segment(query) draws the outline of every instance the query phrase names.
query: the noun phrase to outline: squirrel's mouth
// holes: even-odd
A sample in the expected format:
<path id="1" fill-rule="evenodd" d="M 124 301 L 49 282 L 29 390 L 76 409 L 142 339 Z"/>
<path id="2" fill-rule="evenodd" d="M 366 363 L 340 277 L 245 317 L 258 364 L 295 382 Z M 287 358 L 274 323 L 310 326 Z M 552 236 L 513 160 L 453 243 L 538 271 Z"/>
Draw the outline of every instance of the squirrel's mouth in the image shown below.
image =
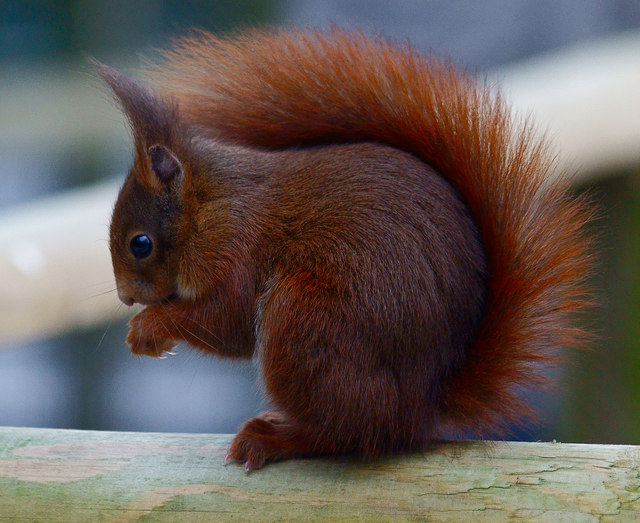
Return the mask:
<path id="1" fill-rule="evenodd" d="M 147 306 L 157 304 L 159 303 L 164 304 L 171 302 L 176 301 L 180 298 L 179 294 L 177 292 L 173 292 L 167 296 L 161 297 L 156 297 L 148 299 L 145 297 L 137 297 L 135 298 L 127 296 L 121 299 L 126 305 L 130 306 L 136 303 Z"/>
<path id="2" fill-rule="evenodd" d="M 177 292 L 173 292 L 165 296 L 159 297 L 158 297 L 154 299 L 147 303 L 143 303 L 146 305 L 161 304 L 166 304 L 170 302 L 177 301 L 180 297 L 181 296 Z"/>
<path id="3" fill-rule="evenodd" d="M 178 292 L 174 292 L 169 295 L 161 300 L 161 301 L 166 302 L 174 301 L 178 300 L 180 296 L 179 296 Z"/>

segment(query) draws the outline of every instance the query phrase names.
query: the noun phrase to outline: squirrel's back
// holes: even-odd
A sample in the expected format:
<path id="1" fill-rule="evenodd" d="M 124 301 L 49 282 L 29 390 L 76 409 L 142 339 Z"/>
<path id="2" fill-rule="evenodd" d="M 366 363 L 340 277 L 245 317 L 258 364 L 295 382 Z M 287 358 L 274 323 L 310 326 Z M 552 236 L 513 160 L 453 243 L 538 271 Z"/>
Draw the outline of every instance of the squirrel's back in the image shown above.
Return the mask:
<path id="1" fill-rule="evenodd" d="M 472 433 L 482 436 L 498 433 L 533 414 L 520 395 L 523 388 L 536 386 L 543 380 L 532 364 L 553 360 L 559 346 L 579 346 L 584 340 L 583 332 L 575 324 L 574 315 L 586 305 L 584 281 L 590 269 L 589 243 L 583 228 L 591 213 L 584 201 L 569 194 L 567 179 L 557 175 L 552 155 L 528 124 L 515 120 L 499 95 L 482 82 L 439 59 L 422 57 L 413 50 L 361 34 L 334 30 L 327 32 L 300 31 L 250 32 L 235 37 L 221 38 L 206 34 L 179 40 L 151 74 L 162 93 L 176 100 L 183 119 L 214 139 L 271 150 L 343 143 L 378 142 L 411 153 L 447 180 L 461 196 L 473 219 L 486 256 L 486 295 L 475 337 L 461 365 L 440 378 L 442 382 L 438 405 L 441 435 Z"/>
<path id="2" fill-rule="evenodd" d="M 270 281 L 269 293 L 282 278 L 294 278 L 301 273 L 335 297 L 335 315 L 341 310 L 347 317 L 343 322 L 358 326 L 368 333 L 367 350 L 394 366 L 401 359 L 420 379 L 403 370 L 407 382 L 414 382 L 426 395 L 432 386 L 440 386 L 440 378 L 463 361 L 475 335 L 484 306 L 486 287 L 486 261 L 479 233 L 466 206 L 455 189 L 437 173 L 412 155 L 384 145 L 364 143 L 325 146 L 270 153 L 273 163 L 287 167 L 271 173 L 269 200 L 274 208 L 261 210 L 278 222 L 269 224 L 275 235 L 269 236 L 264 251 L 275 250 L 269 257 L 278 262 L 265 270 Z M 408 403 L 431 403 L 417 400 Z"/>

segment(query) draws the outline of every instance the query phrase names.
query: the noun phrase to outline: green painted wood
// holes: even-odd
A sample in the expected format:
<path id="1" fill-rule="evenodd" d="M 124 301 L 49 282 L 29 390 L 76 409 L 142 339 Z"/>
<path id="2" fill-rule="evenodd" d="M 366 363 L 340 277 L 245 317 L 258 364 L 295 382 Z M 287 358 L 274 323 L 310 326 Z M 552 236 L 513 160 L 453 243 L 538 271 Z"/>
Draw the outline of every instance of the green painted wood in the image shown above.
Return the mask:
<path id="1" fill-rule="evenodd" d="M 640 447 L 629 446 L 515 442 L 442 444 L 425 453 L 393 457 L 365 463 L 354 459 L 324 460 L 298 460 L 275 464 L 247 474 L 240 464 L 222 465 L 231 435 L 126 433 L 21 428 L 0 428 L 0 520 L 34 521 L 209 521 L 213 520 L 290 521 L 364 520 L 387 521 L 409 520 L 492 521 L 517 518 L 540 521 L 632 521 L 640 517 Z"/>

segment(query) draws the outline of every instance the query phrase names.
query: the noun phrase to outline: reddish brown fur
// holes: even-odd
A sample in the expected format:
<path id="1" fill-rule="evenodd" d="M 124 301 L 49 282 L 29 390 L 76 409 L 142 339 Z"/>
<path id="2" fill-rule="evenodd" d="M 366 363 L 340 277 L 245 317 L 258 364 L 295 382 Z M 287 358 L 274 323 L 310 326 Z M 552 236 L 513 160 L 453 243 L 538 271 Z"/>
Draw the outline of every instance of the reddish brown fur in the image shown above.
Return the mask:
<path id="1" fill-rule="evenodd" d="M 178 299 L 164 302 L 161 291 L 133 321 L 128 340 L 134 352 L 159 355 L 180 338 L 208 351 L 248 358 L 257 346 L 267 390 L 277 411 L 247 422 L 234 441 L 230 455 L 252 467 L 301 454 L 359 453 L 370 457 L 389 451 L 420 449 L 434 439 L 472 433 L 482 437 L 503 434 L 506 428 L 533 415 L 518 393 L 542 382 L 536 363 L 553 360 L 558 345 L 580 345 L 585 337 L 572 321 L 575 313 L 584 307 L 584 279 L 591 265 L 583 226 L 590 216 L 587 204 L 569 195 L 566 178 L 553 178 L 553 159 L 528 125 L 517 124 L 499 97 L 472 77 L 439 60 L 421 58 L 416 52 L 359 33 L 331 32 L 252 32 L 224 40 L 208 34 L 178 41 L 152 75 L 162 97 L 108 70 L 102 71 L 129 115 L 136 140 L 136 162 L 119 198 L 112 224 L 112 250 L 118 285 L 126 287 L 145 271 L 164 274 L 154 288 L 177 288 Z M 168 261 L 161 272 L 156 264 L 127 261 L 128 234 L 143 222 L 143 228 L 167 221 L 158 238 Z M 163 190 L 149 166 L 147 149 L 158 142 L 173 150 L 185 170 L 179 182 Z M 130 217 L 136 186 L 156 193 L 144 216 Z M 460 192 L 450 189 L 427 165 L 434 169 Z M 364 142 L 390 145 L 338 145 Z"/>

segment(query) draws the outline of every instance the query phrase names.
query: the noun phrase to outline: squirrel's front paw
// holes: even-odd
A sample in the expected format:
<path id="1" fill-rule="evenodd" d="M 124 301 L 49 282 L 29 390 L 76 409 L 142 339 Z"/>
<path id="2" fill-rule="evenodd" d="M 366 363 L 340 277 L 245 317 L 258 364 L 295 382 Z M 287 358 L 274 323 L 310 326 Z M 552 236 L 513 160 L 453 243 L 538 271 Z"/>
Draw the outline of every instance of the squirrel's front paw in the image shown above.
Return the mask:
<path id="1" fill-rule="evenodd" d="M 138 355 L 145 355 L 153 357 L 163 357 L 164 353 L 172 354 L 172 349 L 177 345 L 177 341 L 167 338 L 161 323 L 158 318 L 154 318 L 153 311 L 145 309 L 129 320 L 129 325 L 130 329 L 126 338 L 126 342 L 130 347 L 132 353 Z"/>

